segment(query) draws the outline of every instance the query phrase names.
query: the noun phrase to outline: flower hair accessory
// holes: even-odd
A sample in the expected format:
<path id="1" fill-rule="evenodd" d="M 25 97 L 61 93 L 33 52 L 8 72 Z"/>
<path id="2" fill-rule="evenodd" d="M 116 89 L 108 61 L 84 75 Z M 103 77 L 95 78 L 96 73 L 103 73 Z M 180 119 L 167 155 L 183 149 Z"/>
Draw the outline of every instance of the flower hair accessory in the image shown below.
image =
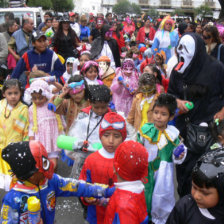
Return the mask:
<path id="1" fill-rule="evenodd" d="M 99 64 L 94 61 L 90 61 L 92 60 L 85 62 L 81 70 L 81 73 L 85 73 L 87 69 L 91 67 L 92 66 L 96 67 L 98 69 L 99 66 L 97 65 Z"/>

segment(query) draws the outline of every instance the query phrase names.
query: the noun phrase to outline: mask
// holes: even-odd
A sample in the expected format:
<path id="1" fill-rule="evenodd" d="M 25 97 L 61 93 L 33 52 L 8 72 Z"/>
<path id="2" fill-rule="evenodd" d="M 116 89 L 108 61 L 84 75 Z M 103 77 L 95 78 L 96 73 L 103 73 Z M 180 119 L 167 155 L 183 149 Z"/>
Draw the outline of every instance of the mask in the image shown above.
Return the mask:
<path id="1" fill-rule="evenodd" d="M 71 89 L 69 93 L 72 95 L 76 94 L 80 92 L 84 89 L 85 89 L 85 87 L 84 80 L 79 81 L 81 82 L 73 82 L 69 84 L 69 86 Z"/>
<path id="2" fill-rule="evenodd" d="M 53 176 L 54 170 L 54 166 L 52 162 L 48 159 L 48 155 L 46 150 L 42 144 L 40 142 L 36 141 L 30 141 L 29 144 L 30 150 L 36 162 L 36 167 L 41 174 L 42 172 L 47 179 L 51 179 Z"/>
<path id="3" fill-rule="evenodd" d="M 177 72 L 182 74 L 190 64 L 194 56 L 195 52 L 195 47 L 196 49 L 195 42 L 195 41 L 193 37 L 189 35 L 184 35 L 180 40 L 180 41 L 177 48 L 178 60 L 179 63 L 175 69 Z"/>
<path id="4" fill-rule="evenodd" d="M 126 73 L 131 74 L 133 70 L 133 67 L 124 67 L 123 69 L 124 73 Z"/>
<path id="5" fill-rule="evenodd" d="M 100 68 L 103 72 L 104 73 L 107 71 L 108 67 L 107 63 L 103 61 L 101 61 L 100 63 L 99 61 L 99 66 Z"/>

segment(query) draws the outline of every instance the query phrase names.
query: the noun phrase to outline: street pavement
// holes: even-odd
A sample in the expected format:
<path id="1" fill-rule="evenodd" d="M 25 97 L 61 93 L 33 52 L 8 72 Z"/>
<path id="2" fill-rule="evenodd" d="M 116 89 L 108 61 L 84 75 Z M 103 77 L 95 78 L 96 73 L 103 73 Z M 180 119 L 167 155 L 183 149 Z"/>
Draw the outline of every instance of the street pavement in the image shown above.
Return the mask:
<path id="1" fill-rule="evenodd" d="M 79 202 L 78 198 L 74 197 L 59 197 L 61 198 L 57 198 L 56 210 L 55 221 L 56 224 L 65 224 L 63 223 L 70 224 L 84 224 L 85 222 L 83 218 L 83 210 L 79 203 Z M 69 167 L 59 159 L 57 171 L 58 174 L 64 177 L 68 177 L 69 176 L 71 172 L 71 168 Z M 6 192 L 4 190 L 0 190 L 0 201 L 2 205 L 2 200 Z"/>

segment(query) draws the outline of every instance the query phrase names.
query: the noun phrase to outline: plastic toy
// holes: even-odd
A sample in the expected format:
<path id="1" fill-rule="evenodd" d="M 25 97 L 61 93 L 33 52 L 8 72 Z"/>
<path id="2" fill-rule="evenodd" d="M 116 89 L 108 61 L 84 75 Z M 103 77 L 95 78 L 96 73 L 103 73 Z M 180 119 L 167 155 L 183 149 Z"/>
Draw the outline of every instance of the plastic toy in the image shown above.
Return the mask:
<path id="1" fill-rule="evenodd" d="M 134 95 L 135 91 L 134 89 L 130 89 L 128 84 L 126 83 L 125 82 L 122 76 L 119 76 L 118 79 L 119 83 L 120 81 L 124 87 L 128 90 L 131 95 Z"/>
<path id="2" fill-rule="evenodd" d="M 173 151 L 174 156 L 177 158 L 179 158 L 180 155 L 183 151 L 184 153 L 184 146 L 185 145 L 181 144 Z"/>

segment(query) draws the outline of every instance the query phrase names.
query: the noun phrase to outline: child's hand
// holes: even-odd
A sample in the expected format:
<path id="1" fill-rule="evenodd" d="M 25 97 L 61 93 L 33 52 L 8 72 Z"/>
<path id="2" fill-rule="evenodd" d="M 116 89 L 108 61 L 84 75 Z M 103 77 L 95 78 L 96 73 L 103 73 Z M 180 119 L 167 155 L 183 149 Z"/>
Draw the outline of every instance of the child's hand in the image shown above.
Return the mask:
<path id="1" fill-rule="evenodd" d="M 65 84 L 63 88 L 62 87 L 62 92 L 66 94 L 72 89 L 67 85 L 69 84 Z"/>
<path id="2" fill-rule="evenodd" d="M 94 198 L 90 197 L 92 198 L 86 197 L 84 199 L 86 203 L 93 205 L 97 205 L 97 200 L 98 199 Z"/>
<path id="3" fill-rule="evenodd" d="M 185 157 L 185 152 L 183 152 L 179 155 L 180 156 L 177 158 L 175 158 L 179 160 L 183 159 L 184 155 Z"/>
<path id="4" fill-rule="evenodd" d="M 32 69 L 32 72 L 36 72 L 38 69 L 36 65 L 34 65 Z"/>

